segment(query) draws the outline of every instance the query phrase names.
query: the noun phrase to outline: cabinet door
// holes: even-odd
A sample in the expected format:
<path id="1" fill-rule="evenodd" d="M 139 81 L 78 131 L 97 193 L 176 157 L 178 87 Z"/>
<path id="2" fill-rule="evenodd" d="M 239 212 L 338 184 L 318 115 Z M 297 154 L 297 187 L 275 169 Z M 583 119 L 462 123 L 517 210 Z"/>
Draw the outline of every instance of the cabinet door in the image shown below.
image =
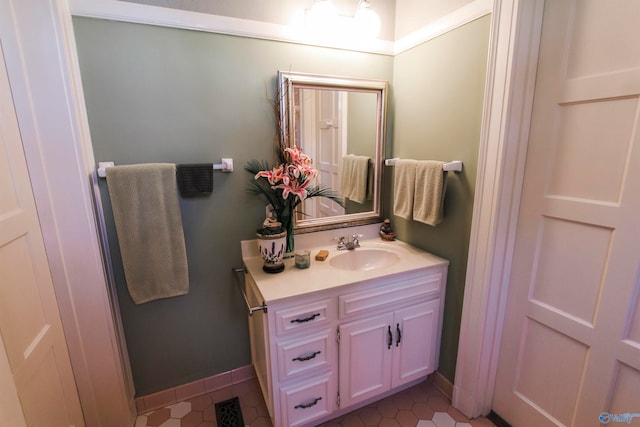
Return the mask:
<path id="1" fill-rule="evenodd" d="M 437 339 L 438 317 L 440 300 L 437 299 L 396 311 L 392 328 L 394 339 L 393 345 L 394 351 L 393 362 L 392 388 L 427 375 L 435 370 L 435 352 L 437 345 Z"/>
<path id="2" fill-rule="evenodd" d="M 394 346 L 392 325 L 394 318 L 393 313 L 387 313 L 382 315 L 374 316 L 363 320 L 347 323 L 339 327 L 340 336 L 339 351 L 339 373 L 340 407 L 346 407 L 388 390 L 391 386 L 391 362 Z"/>

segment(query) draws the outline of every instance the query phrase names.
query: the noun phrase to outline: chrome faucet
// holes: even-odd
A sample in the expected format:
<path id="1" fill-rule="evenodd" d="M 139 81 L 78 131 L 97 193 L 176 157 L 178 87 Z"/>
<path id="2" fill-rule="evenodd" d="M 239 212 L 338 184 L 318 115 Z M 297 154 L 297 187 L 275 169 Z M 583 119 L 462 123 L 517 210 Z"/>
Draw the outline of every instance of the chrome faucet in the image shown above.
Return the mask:
<path id="1" fill-rule="evenodd" d="M 352 250 L 356 248 L 360 247 L 359 240 L 364 235 L 360 234 L 353 234 L 351 237 L 351 241 L 345 241 L 346 237 L 342 236 L 333 239 L 338 241 L 337 250 Z"/>

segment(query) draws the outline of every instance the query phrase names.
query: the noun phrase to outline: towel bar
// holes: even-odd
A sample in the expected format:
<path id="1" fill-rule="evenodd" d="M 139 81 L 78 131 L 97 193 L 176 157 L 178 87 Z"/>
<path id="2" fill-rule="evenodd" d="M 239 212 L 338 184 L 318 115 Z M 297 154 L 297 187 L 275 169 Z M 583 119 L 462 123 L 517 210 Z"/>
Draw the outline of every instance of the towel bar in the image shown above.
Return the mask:
<path id="1" fill-rule="evenodd" d="M 223 172 L 233 172 L 233 158 L 222 158 L 220 164 L 213 164 L 213 170 L 220 170 Z M 106 168 L 115 166 L 114 162 L 99 162 L 98 164 L 97 173 L 98 177 L 102 178 L 106 178 Z"/>
<path id="2" fill-rule="evenodd" d="M 234 274 L 234 281 L 236 285 L 241 293 L 246 304 L 247 308 L 249 312 L 248 315 L 251 316 L 254 312 L 262 310 L 263 312 L 267 313 L 267 306 L 263 300 L 262 306 L 252 307 L 247 298 L 245 290 L 243 289 L 244 281 L 244 274 L 246 270 L 245 267 L 234 267 L 232 270 Z"/>
<path id="3" fill-rule="evenodd" d="M 458 172 L 462 171 L 463 162 L 461 161 L 452 161 L 450 162 L 446 163 L 442 166 L 444 171 L 449 171 Z M 398 158 L 394 158 L 390 159 L 386 159 L 385 162 L 385 166 L 394 166 Z"/>

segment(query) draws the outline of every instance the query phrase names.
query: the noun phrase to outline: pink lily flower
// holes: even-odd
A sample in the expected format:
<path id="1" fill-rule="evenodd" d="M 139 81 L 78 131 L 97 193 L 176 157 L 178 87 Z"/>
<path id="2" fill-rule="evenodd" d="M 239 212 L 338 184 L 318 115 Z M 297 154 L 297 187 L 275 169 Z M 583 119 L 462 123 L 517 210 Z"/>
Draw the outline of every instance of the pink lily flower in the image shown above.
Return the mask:
<path id="1" fill-rule="evenodd" d="M 261 177 L 266 177 L 271 185 L 275 185 L 282 180 L 287 185 L 289 181 L 289 177 L 284 173 L 284 169 L 283 165 L 281 165 L 270 171 L 261 171 L 256 174 L 254 178 L 257 179 Z"/>
<path id="2" fill-rule="evenodd" d="M 310 184 L 311 180 L 305 180 L 304 182 L 300 182 L 296 181 L 291 182 L 291 185 L 286 185 L 282 184 L 272 187 L 275 188 L 280 188 L 284 191 L 282 195 L 283 199 L 287 199 L 287 198 L 290 193 L 299 196 L 300 200 L 304 200 L 307 196 L 307 192 L 306 187 Z"/>

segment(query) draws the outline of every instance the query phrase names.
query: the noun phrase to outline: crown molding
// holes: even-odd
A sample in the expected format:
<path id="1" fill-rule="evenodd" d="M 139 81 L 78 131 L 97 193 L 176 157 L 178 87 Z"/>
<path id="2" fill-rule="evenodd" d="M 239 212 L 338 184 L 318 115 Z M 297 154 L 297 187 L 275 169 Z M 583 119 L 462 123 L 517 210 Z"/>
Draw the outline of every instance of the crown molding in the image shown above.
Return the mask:
<path id="1" fill-rule="evenodd" d="M 355 41 L 345 43 L 344 40 L 321 41 L 307 39 L 297 34 L 289 27 L 285 25 L 264 22 L 161 7 L 145 5 L 115 0 L 69 0 L 71 15 L 86 17 L 152 25 L 223 34 L 268 40 L 374 53 L 388 55 L 393 55 L 393 42 L 381 40 L 362 42 Z"/>
<path id="2" fill-rule="evenodd" d="M 395 41 L 394 46 L 394 56 L 442 35 L 466 24 L 491 13 L 493 9 L 494 0 L 475 0 L 470 3 L 415 31 Z"/>
<path id="3" fill-rule="evenodd" d="M 69 0 L 71 15 L 86 17 L 152 25 L 223 34 L 308 45 L 388 55 L 393 56 L 443 34 L 491 12 L 494 0 L 476 0 L 436 21 L 397 41 L 380 40 L 348 42 L 344 40 L 323 41 L 311 40 L 295 33 L 290 27 L 284 25 L 209 14 L 113 0 Z"/>

